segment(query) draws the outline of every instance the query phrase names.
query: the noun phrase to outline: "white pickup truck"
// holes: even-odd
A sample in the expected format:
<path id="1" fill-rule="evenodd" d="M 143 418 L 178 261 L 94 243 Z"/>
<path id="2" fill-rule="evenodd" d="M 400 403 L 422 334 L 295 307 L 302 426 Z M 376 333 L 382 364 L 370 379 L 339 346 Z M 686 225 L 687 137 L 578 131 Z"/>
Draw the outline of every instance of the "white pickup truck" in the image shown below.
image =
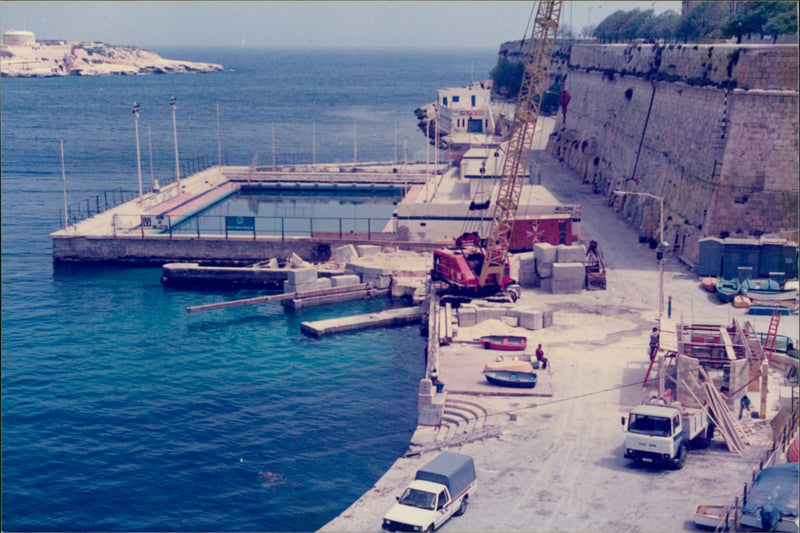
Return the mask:
<path id="1" fill-rule="evenodd" d="M 695 447 L 707 447 L 714 435 L 714 425 L 710 419 L 707 407 L 699 409 L 689 409 L 674 403 L 668 403 L 661 399 L 652 399 L 647 402 L 634 408 L 628 418 L 625 442 L 625 458 L 632 459 L 636 464 L 644 462 L 665 463 L 676 469 L 682 469 L 685 463 L 689 442 Z M 621 422 L 625 427 L 625 417 Z"/>
<path id="2" fill-rule="evenodd" d="M 414 480 L 399 498 L 397 503 L 387 512 L 383 520 L 382 528 L 389 531 L 410 531 L 415 532 L 434 531 L 454 515 L 458 516 L 463 514 L 467 508 L 469 496 L 477 486 L 476 472 L 473 459 L 469 456 L 450 452 L 442 452 L 417 472 Z"/>

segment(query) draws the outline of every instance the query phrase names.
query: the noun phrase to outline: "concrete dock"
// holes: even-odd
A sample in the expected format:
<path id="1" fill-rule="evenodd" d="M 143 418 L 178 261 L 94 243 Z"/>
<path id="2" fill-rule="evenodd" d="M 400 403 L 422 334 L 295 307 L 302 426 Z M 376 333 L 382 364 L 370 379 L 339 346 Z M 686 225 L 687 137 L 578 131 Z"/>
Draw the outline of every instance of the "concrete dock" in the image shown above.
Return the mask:
<path id="1" fill-rule="evenodd" d="M 395 165 L 374 163 L 345 168 L 338 165 L 322 165 L 276 169 L 259 167 L 253 170 L 244 166 L 212 167 L 165 186 L 51 233 L 53 259 L 57 262 L 106 262 L 151 265 L 169 263 L 223 260 L 242 264 L 253 263 L 274 257 L 289 257 L 293 252 L 308 260 L 315 261 L 327 259 L 331 246 L 346 243 L 395 243 L 397 237 L 376 224 L 368 232 L 312 232 L 310 236 L 278 235 L 255 235 L 253 230 L 206 234 L 200 230 L 178 233 L 176 229 L 206 209 L 245 187 L 280 187 L 283 192 L 295 190 L 354 190 L 367 191 L 390 187 L 405 189 L 425 183 L 430 170 L 425 164 Z M 433 244 L 407 243 L 407 249 L 428 250 Z"/>
<path id="2" fill-rule="evenodd" d="M 480 486 L 464 516 L 453 518 L 441 527 L 442 532 L 523 531 L 641 531 L 662 532 L 687 530 L 696 503 L 733 503 L 753 474 L 773 438 L 769 421 L 749 418 L 741 422 L 752 444 L 739 455 L 728 450 L 718 437 L 704 450 L 692 450 L 682 471 L 665 471 L 652 468 L 634 468 L 624 457 L 624 436 L 619 419 L 653 393 L 651 384 L 642 389 L 649 361 L 647 353 L 649 331 L 659 318 L 658 263 L 648 245 L 638 243 L 638 232 L 608 208 L 606 198 L 593 194 L 589 186 L 581 186 L 581 178 L 548 157 L 541 158 L 545 184 L 562 201 L 583 205 L 583 239 L 596 239 L 602 248 L 608 270 L 607 290 L 556 295 L 537 288 L 524 288 L 516 307 L 554 308 L 553 325 L 533 332 L 523 331 L 530 347 L 542 343 L 550 364 L 540 375 L 549 379 L 552 397 L 498 396 L 481 393 L 482 366 L 500 353 L 457 342 L 439 349 L 439 379 L 445 384 L 443 392 L 434 395 L 435 402 L 444 404 L 445 417 L 440 426 L 419 426 L 411 438 L 408 451 L 354 503 L 320 530 L 326 532 L 380 531 L 382 518 L 414 477 L 416 470 L 445 448 L 474 457 Z M 671 252 L 664 265 L 664 286 L 672 314 L 727 324 L 732 314 L 747 320 L 745 311 L 720 304 L 716 297 L 701 290 L 698 278 Z M 770 368 L 768 418 L 774 414 L 779 390 L 786 388 L 784 375 Z M 782 321 L 779 333 L 795 339 L 798 334 L 798 320 Z M 768 316 L 755 326 L 765 331 Z"/>
<path id="3" fill-rule="evenodd" d="M 320 337 L 331 334 L 359 330 L 419 323 L 423 315 L 422 307 L 416 306 L 407 308 L 391 309 L 374 313 L 353 316 L 301 323 L 301 332 L 314 337 Z"/>

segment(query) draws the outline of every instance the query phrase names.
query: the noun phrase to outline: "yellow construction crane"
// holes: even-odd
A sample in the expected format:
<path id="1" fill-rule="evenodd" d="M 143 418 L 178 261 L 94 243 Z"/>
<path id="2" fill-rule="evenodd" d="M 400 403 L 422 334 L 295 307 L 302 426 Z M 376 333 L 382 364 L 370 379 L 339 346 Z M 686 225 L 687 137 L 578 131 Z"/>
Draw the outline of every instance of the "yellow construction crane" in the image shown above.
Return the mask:
<path id="1" fill-rule="evenodd" d="M 459 238 L 457 250 L 434 250 L 434 278 L 446 281 L 457 288 L 476 291 L 503 290 L 510 283 L 508 257 L 511 236 L 522 190 L 523 177 L 528 167 L 535 129 L 543 98 L 548 82 L 548 72 L 553 53 L 562 7 L 561 0 L 549 0 L 538 3 L 531 36 L 527 43 L 527 54 L 523 60 L 524 70 L 511 130 L 511 135 L 498 185 L 498 193 L 485 245 L 481 247 L 480 238 Z"/>

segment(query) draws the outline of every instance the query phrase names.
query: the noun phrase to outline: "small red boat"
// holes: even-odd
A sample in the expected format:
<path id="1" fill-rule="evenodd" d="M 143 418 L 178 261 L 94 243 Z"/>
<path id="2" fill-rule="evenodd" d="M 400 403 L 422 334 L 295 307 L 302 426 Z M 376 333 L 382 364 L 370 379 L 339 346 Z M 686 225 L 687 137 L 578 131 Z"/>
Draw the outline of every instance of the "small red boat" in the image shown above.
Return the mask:
<path id="1" fill-rule="evenodd" d="M 709 292 L 716 292 L 716 286 L 718 279 L 715 277 L 702 277 L 701 282 L 702 288 Z"/>
<path id="2" fill-rule="evenodd" d="M 513 336 L 491 335 L 489 336 L 484 336 L 478 339 L 481 345 L 486 349 L 505 350 L 524 350 L 527 345 L 527 337 L 521 336 Z"/>

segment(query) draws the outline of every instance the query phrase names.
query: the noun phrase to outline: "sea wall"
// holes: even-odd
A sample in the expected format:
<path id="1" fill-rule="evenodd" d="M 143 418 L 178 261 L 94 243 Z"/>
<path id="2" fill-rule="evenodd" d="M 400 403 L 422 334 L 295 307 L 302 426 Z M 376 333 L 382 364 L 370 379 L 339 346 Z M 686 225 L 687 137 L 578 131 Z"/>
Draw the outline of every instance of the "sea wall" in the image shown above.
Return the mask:
<path id="1" fill-rule="evenodd" d="M 52 255 L 55 263 L 114 263 L 158 266 L 172 262 L 215 262 L 246 265 L 273 258 L 285 258 L 296 254 L 304 260 L 312 262 L 328 261 L 333 247 L 349 244 L 375 244 L 385 246 L 397 246 L 405 250 L 428 251 L 436 247 L 436 243 L 399 243 L 395 241 L 346 239 L 302 238 L 293 239 L 267 238 L 260 237 L 256 239 L 242 237 L 228 238 L 221 236 L 203 236 L 199 238 L 183 236 L 170 238 L 152 237 L 139 238 L 133 237 L 108 236 L 53 235 L 52 239 Z"/>
<path id="2" fill-rule="evenodd" d="M 571 96 L 565 119 L 561 113 L 547 146 L 599 193 L 609 196 L 609 202 L 639 227 L 642 238 L 659 239 L 659 203 L 645 196 L 614 196 L 612 190 L 643 192 L 664 198 L 665 240 L 688 262 L 697 263 L 699 239 L 708 236 L 739 236 L 773 234 L 797 240 L 798 216 L 798 47 L 790 45 L 577 45 L 560 47 L 554 56 L 550 75 L 561 79 Z"/>

